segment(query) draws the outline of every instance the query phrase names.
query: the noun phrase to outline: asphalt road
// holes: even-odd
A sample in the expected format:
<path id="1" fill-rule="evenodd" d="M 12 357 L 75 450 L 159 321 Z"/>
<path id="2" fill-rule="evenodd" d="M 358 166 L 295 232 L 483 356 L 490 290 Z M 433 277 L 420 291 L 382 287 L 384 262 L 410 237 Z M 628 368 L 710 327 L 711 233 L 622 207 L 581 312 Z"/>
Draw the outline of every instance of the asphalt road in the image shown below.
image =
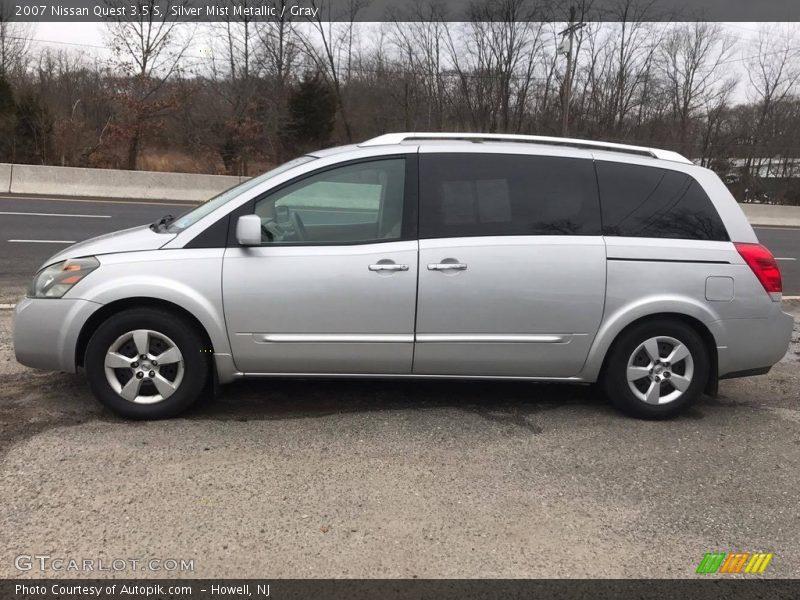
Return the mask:
<path id="1" fill-rule="evenodd" d="M 0 577 L 87 577 L 83 572 L 16 571 L 13 558 L 20 554 L 42 554 L 69 559 L 194 559 L 193 572 L 129 571 L 110 575 L 145 577 L 447 577 L 661 577 L 692 578 L 705 552 L 773 552 L 765 577 L 800 578 L 800 301 L 783 303 L 796 317 L 791 349 L 767 376 L 721 382 L 719 398 L 704 398 L 682 417 L 662 423 L 623 418 L 589 387 L 515 382 L 260 380 L 227 385 L 217 400 L 200 404 L 177 420 L 137 423 L 119 420 L 93 400 L 83 375 L 38 372 L 18 365 L 13 357 L 10 310 L 0 310 L 0 570 Z M 0 289 L 19 294 L 40 262 L 64 245 L 10 239 L 71 241 L 151 221 L 184 205 L 0 199 Z M 758 234 L 779 256 L 797 257 L 800 231 L 762 228 Z M 788 293 L 800 293 L 800 276 L 783 261 Z M 12 215 L 8 212 L 84 215 L 80 217 Z"/>
<path id="2" fill-rule="evenodd" d="M 177 215 L 189 209 L 192 205 L 171 203 L 138 202 L 134 200 L 114 201 L 0 196 L 0 301 L 10 301 L 24 290 L 36 269 L 50 256 L 70 243 L 112 231 L 151 222 L 167 213 Z M 761 242 L 767 245 L 779 259 L 784 281 L 784 294 L 790 296 L 800 295 L 800 228 L 771 228 L 760 227 L 755 229 Z"/>
<path id="3" fill-rule="evenodd" d="M 166 214 L 178 215 L 192 207 L 188 204 L 140 202 L 133 200 L 107 201 L 84 199 L 71 199 L 0 196 L 0 302 L 11 302 L 24 291 L 33 275 L 46 259 L 69 244 L 113 231 L 152 222 Z"/>
<path id="4" fill-rule="evenodd" d="M 787 355 L 767 376 L 723 381 L 718 399 L 704 398 L 683 416 L 666 422 L 648 422 L 622 417 L 587 387 L 513 382 L 256 380 L 229 385 L 218 400 L 200 405 L 178 419 L 156 422 L 124 422 L 107 412 L 92 398 L 83 376 L 32 371 L 13 362 L 10 344 L 11 310 L 0 311 L 0 569 L 0 577 L 90 577 L 82 572 L 16 571 L 13 557 L 22 554 L 81 559 L 194 559 L 194 572 L 130 571 L 92 574 L 101 577 L 382 578 L 405 577 L 484 578 L 621 577 L 697 578 L 695 571 L 705 552 L 771 552 L 775 555 L 763 577 L 800 578 L 800 301 L 784 304 L 795 313 L 794 341 Z"/>
<path id="5" fill-rule="evenodd" d="M 782 273 L 784 296 L 800 296 L 800 228 L 762 227 L 756 227 L 755 231 L 760 241 L 768 247 L 778 259 L 778 263 Z"/>

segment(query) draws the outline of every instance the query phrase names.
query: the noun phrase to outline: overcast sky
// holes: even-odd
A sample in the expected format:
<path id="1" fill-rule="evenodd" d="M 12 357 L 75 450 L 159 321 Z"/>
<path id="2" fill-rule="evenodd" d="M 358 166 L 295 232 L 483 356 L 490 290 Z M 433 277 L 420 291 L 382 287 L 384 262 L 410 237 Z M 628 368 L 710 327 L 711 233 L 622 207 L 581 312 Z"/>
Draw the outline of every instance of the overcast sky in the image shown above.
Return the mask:
<path id="1" fill-rule="evenodd" d="M 37 44 L 63 48 L 71 47 L 78 51 L 84 51 L 91 55 L 98 55 L 103 58 L 107 57 L 107 52 L 103 50 L 105 40 L 104 36 L 105 26 L 101 23 L 96 22 L 78 23 L 61 23 L 46 22 L 35 24 L 33 34 Z M 743 102 L 747 100 L 747 92 L 748 84 L 745 68 L 745 62 L 738 59 L 752 54 L 747 52 L 750 43 L 761 25 L 769 26 L 769 24 L 738 22 L 734 23 L 722 23 L 727 43 L 742 47 L 736 51 L 731 62 L 727 63 L 728 67 L 739 74 L 740 81 L 733 97 L 733 102 Z M 197 50 L 204 48 L 203 40 L 199 40 L 194 53 L 198 54 Z M 367 27 L 374 26 L 374 24 L 363 24 Z M 783 24 L 774 24 L 776 28 Z"/>

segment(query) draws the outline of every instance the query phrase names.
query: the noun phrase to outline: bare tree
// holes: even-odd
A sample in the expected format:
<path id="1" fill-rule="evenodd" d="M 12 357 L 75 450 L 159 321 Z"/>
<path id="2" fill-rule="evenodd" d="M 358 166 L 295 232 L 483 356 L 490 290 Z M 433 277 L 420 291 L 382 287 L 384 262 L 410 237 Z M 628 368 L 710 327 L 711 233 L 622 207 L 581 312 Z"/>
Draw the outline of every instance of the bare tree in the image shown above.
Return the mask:
<path id="1" fill-rule="evenodd" d="M 2 2 L 0 6 L 0 76 L 5 78 L 23 73 L 27 67 L 31 51 L 31 40 L 34 30 L 34 24 L 13 21 L 12 5 Z"/>
<path id="2" fill-rule="evenodd" d="M 706 22 L 697 22 L 678 26 L 667 36 L 662 46 L 660 56 L 660 64 L 671 103 L 672 111 L 679 127 L 679 141 L 682 147 L 688 142 L 690 120 L 703 105 L 714 104 L 718 98 L 725 95 L 732 84 L 726 79 L 722 66 L 732 53 L 732 46 L 723 43 L 720 25 Z"/>
<path id="3" fill-rule="evenodd" d="M 777 107 L 796 92 L 800 78 L 800 43 L 797 25 L 787 24 L 781 28 L 763 25 L 759 29 L 758 34 L 750 49 L 745 52 L 755 52 L 752 56 L 745 57 L 751 89 L 750 95 L 757 107 L 755 120 L 749 132 L 750 142 L 750 151 L 745 161 L 744 172 L 745 182 L 749 185 L 754 176 L 754 167 L 756 176 L 759 172 L 765 152 L 769 153 L 770 126 Z"/>
<path id="4" fill-rule="evenodd" d="M 214 91 L 223 100 L 225 111 L 219 116 L 217 148 L 228 173 L 242 175 L 247 173 L 249 157 L 260 137 L 260 124 L 255 117 L 260 80 L 264 67 L 264 49 L 258 35 L 259 23 L 250 18 L 247 10 L 258 5 L 254 0 L 218 0 L 219 4 L 228 7 L 227 17 L 211 25 L 209 34 L 213 57 L 211 62 L 212 76 L 211 83 Z"/>
<path id="5" fill-rule="evenodd" d="M 177 71 L 190 42 L 189 32 L 185 30 L 189 25 L 179 23 L 170 16 L 172 7 L 181 4 L 185 4 L 187 0 L 106 0 L 110 6 L 117 7 L 125 4 L 129 14 L 132 6 L 135 10 L 135 20 L 118 19 L 107 24 L 107 40 L 114 57 L 113 64 L 119 74 L 118 99 L 123 113 L 118 123 L 128 140 L 127 158 L 126 162 L 128 170 L 136 168 L 142 140 L 148 123 L 156 120 L 175 108 L 174 99 L 159 96 L 165 84 Z"/>
<path id="6" fill-rule="evenodd" d="M 276 0 L 276 8 L 282 16 L 273 21 L 263 22 L 259 24 L 258 32 L 259 38 L 264 48 L 266 74 L 270 77 L 283 89 L 289 82 L 297 68 L 301 49 L 295 25 L 287 16 L 288 12 L 286 9 L 289 5 L 288 0 Z"/>
<path id="7" fill-rule="evenodd" d="M 534 13 L 530 4 L 524 0 L 487 0 L 470 6 L 469 12 L 470 22 L 465 25 L 447 24 L 445 40 L 449 61 L 458 84 L 458 106 L 462 106 L 472 129 L 490 131 L 520 131 L 523 113 L 532 87 L 534 70 L 543 50 L 542 23 L 533 21 Z"/>
<path id="8" fill-rule="evenodd" d="M 549 23 L 546 30 L 547 40 L 544 45 L 543 56 L 541 62 L 543 74 L 537 92 L 538 100 L 535 112 L 539 118 L 540 125 L 537 129 L 548 131 L 546 124 L 555 116 L 551 114 L 553 107 L 551 100 L 554 104 L 558 94 L 558 83 L 559 75 L 558 70 L 560 61 L 558 49 L 559 45 L 559 26 L 555 23 Z"/>
<path id="9" fill-rule="evenodd" d="M 655 28 L 648 20 L 651 14 L 652 2 L 641 3 L 634 0 L 620 0 L 612 14 L 613 18 L 610 49 L 611 57 L 609 77 L 606 83 L 606 109 L 601 117 L 607 133 L 614 132 L 621 133 L 623 125 L 630 112 L 643 98 L 641 92 L 651 73 L 653 60 L 660 43 L 659 29 Z"/>
<path id="10" fill-rule="evenodd" d="M 446 95 L 444 68 L 444 50 L 442 41 L 446 26 L 446 15 L 443 5 L 435 0 L 424 3 L 419 1 L 406 13 L 391 15 L 391 27 L 390 42 L 399 53 L 399 62 L 404 70 L 403 103 L 405 128 L 409 130 L 416 117 L 423 116 L 426 129 L 440 130 L 444 127 Z M 419 96 L 412 105 L 412 96 Z"/>
<path id="11" fill-rule="evenodd" d="M 263 111 L 269 118 L 268 128 L 274 132 L 282 131 L 287 122 L 288 101 L 291 82 L 297 78 L 297 70 L 301 56 L 301 45 L 295 24 L 288 18 L 288 0 L 277 0 L 276 4 L 281 16 L 274 21 L 260 22 L 257 31 L 264 55 L 263 60 L 264 76 L 269 83 L 269 93 L 266 98 L 270 103 L 270 111 Z M 273 154 L 278 162 L 283 158 L 284 148 L 277 136 L 271 136 Z"/>
<path id="12" fill-rule="evenodd" d="M 0 66 L 10 80 L 1 83 L 8 145 L 27 137 L 32 160 L 91 166 L 136 166 L 144 148 L 158 144 L 167 169 L 245 174 L 280 159 L 289 147 L 287 132 L 293 131 L 292 148 L 321 143 L 343 143 L 392 129 L 464 130 L 557 133 L 563 120 L 567 69 L 560 48 L 564 23 L 545 11 L 558 4 L 545 0 L 475 0 L 467 7 L 469 20 L 454 23 L 445 12 L 446 0 L 416 0 L 401 13 L 396 9 L 384 26 L 358 24 L 366 0 L 349 0 L 338 14 L 332 0 L 316 0 L 319 11 L 311 21 L 256 21 L 237 11 L 232 19 L 209 26 L 212 61 L 187 54 L 189 24 L 178 24 L 164 17 L 164 0 L 134 0 L 139 16 L 131 23 L 110 22 L 107 37 L 114 59 L 102 67 L 71 54 L 30 47 L 30 33 L 13 32 L 20 24 L 0 19 Z M 800 173 L 795 140 L 800 131 L 800 29 L 793 25 L 763 27 L 740 57 L 731 55 L 735 46 L 717 23 L 658 23 L 652 12 L 653 0 L 575 0 L 575 21 L 592 21 L 575 32 L 569 71 L 569 126 L 571 134 L 674 148 L 725 175 L 735 194 L 752 198 L 774 188 L 771 199 L 800 203 L 800 187 L 777 182 Z M 746 65 L 747 102 L 737 102 L 734 63 Z M 326 96 L 325 127 L 298 127 L 324 121 L 313 113 Z M 24 97 L 26 128 L 17 135 L 18 107 Z M 248 7 L 262 4 L 255 0 L 215 0 L 230 6 Z M 289 126 L 288 98 L 294 98 Z M 602 7 L 604 20 L 593 19 Z M 281 8 L 293 0 L 277 0 Z"/>
<path id="13" fill-rule="evenodd" d="M 348 143 L 353 142 L 353 133 L 344 96 L 344 86 L 349 80 L 353 72 L 354 47 L 357 43 L 358 29 L 356 22 L 359 12 L 365 7 L 365 0 L 348 0 L 341 13 L 335 14 L 331 2 L 326 3 L 322 0 L 311 0 L 311 6 L 317 10 L 316 17 L 311 21 L 312 27 L 310 34 L 300 36 L 307 56 L 333 86 Z"/>
<path id="14" fill-rule="evenodd" d="M 729 77 L 723 81 L 719 87 L 711 88 L 704 96 L 701 102 L 704 114 L 700 120 L 701 127 L 700 140 L 700 151 L 698 155 L 702 166 L 713 167 L 715 161 L 725 160 L 724 152 L 729 151 L 735 137 L 730 131 L 726 132 L 723 128 L 728 117 L 730 98 L 738 83 L 736 77 Z"/>
<path id="15" fill-rule="evenodd" d="M 800 73 L 800 37 L 797 26 L 788 24 L 776 32 L 774 26 L 761 25 L 754 45 L 755 54 L 747 59 L 747 70 L 752 92 L 751 96 L 760 106 L 760 122 L 765 119 L 774 105 L 796 91 Z"/>
<path id="16" fill-rule="evenodd" d="M 651 91 L 652 68 L 662 29 L 648 22 L 652 14 L 652 2 L 643 2 L 635 0 L 618 0 L 603 16 L 612 22 L 589 27 L 582 31 L 586 35 L 589 60 L 584 76 L 591 82 L 587 90 L 592 96 L 587 108 L 593 116 L 598 135 L 610 137 L 622 137 L 638 116 L 634 112 L 645 103 L 645 90 Z"/>

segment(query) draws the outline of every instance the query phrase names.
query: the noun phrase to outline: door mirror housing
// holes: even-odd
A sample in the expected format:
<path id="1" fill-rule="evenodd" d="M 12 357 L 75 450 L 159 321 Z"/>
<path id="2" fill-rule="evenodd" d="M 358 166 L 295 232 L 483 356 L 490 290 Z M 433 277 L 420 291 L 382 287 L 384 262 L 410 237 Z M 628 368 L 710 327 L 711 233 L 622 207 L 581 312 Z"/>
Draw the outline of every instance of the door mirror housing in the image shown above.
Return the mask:
<path id="1" fill-rule="evenodd" d="M 237 221 L 236 232 L 236 237 L 239 244 L 245 246 L 260 246 L 262 242 L 261 220 L 258 215 L 251 214 L 240 216 Z"/>

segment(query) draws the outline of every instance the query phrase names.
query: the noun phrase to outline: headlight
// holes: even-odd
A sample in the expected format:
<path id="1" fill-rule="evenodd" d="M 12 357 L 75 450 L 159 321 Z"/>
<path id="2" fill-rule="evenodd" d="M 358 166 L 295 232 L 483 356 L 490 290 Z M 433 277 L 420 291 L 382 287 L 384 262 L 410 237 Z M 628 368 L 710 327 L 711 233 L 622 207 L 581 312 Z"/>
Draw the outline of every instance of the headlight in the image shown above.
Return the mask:
<path id="1" fill-rule="evenodd" d="M 36 274 L 27 295 L 33 298 L 61 298 L 73 286 L 80 281 L 89 273 L 99 267 L 99 262 L 95 257 L 74 258 L 47 266 Z"/>

